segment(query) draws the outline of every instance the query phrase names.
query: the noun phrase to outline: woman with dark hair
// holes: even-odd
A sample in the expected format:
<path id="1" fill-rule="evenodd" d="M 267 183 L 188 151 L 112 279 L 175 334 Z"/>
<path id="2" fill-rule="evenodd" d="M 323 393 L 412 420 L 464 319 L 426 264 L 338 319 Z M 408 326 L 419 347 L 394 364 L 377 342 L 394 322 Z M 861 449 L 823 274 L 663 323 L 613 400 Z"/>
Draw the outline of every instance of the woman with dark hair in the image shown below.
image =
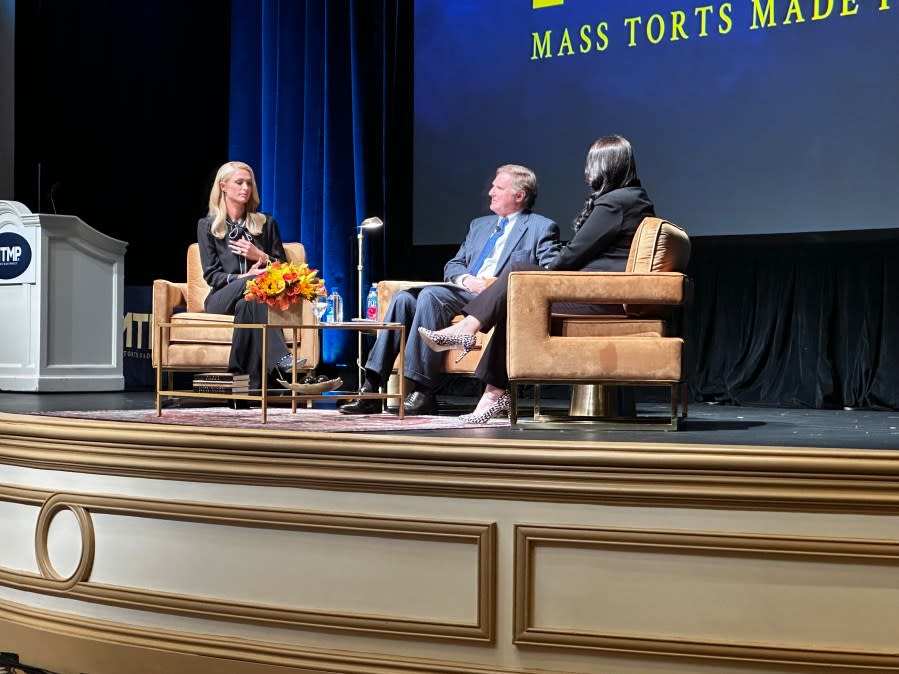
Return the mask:
<path id="1" fill-rule="evenodd" d="M 585 168 L 585 178 L 592 191 L 574 222 L 574 236 L 544 269 L 564 271 L 624 271 L 636 229 L 645 217 L 654 215 L 653 205 L 637 176 L 636 165 L 629 140 L 617 135 L 600 137 L 588 151 Z M 418 330 L 433 350 L 463 349 L 460 359 L 474 346 L 476 333 L 494 328 L 494 333 L 484 351 L 475 374 L 485 385 L 485 390 L 474 412 L 459 418 L 468 423 L 484 423 L 509 407 L 510 401 L 506 368 L 506 306 L 508 275 L 511 271 L 540 268 L 520 265 L 506 269 L 496 282 L 469 302 L 461 311 L 466 315 L 461 321 L 440 331 Z M 553 309 L 569 313 L 610 314 L 624 313 L 622 305 L 555 304 Z"/>

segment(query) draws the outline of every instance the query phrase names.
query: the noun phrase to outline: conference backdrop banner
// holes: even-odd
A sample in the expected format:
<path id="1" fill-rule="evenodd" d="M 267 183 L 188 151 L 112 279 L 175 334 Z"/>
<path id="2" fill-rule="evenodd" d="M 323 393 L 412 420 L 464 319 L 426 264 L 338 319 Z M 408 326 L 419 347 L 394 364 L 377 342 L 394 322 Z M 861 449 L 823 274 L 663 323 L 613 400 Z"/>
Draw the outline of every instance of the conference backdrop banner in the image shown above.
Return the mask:
<path id="1" fill-rule="evenodd" d="M 565 231 L 586 197 L 582 170 L 588 147 L 599 136 L 618 132 L 633 141 L 640 176 L 662 215 L 685 226 L 692 235 L 782 233 L 899 227 L 899 192 L 894 185 L 899 169 L 899 6 L 898 0 L 732 0 L 725 2 L 647 0 L 415 0 L 414 240 L 417 245 L 459 243 L 471 218 L 486 211 L 486 194 L 496 166 L 512 161 L 535 169 L 540 187 L 536 210 L 559 221 Z"/>

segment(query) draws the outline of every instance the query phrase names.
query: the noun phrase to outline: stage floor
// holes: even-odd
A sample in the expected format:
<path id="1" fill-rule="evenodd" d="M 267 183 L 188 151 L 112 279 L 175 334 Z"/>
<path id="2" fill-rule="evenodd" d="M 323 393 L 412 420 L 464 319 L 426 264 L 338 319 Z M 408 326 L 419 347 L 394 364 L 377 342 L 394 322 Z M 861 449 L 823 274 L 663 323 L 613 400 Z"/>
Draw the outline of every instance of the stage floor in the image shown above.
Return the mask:
<path id="1" fill-rule="evenodd" d="M 680 444 L 759 445 L 763 446 L 899 450 L 899 411 L 851 410 L 825 410 L 749 407 L 696 403 L 689 408 L 689 417 L 681 422 L 677 432 L 634 430 L 596 430 L 573 424 L 571 430 L 553 430 L 467 427 L 463 429 L 434 431 L 412 430 L 405 432 L 423 436 L 430 436 L 515 439 L 580 441 L 651 442 Z M 109 393 L 16 393 L 0 392 L 0 412 L 25 414 L 69 410 L 101 410 L 152 409 L 155 405 L 153 392 Z M 462 397 L 441 398 L 442 414 L 457 414 L 472 410 L 476 400 Z M 639 411 L 660 414 L 665 411 L 658 405 L 639 405 Z"/>

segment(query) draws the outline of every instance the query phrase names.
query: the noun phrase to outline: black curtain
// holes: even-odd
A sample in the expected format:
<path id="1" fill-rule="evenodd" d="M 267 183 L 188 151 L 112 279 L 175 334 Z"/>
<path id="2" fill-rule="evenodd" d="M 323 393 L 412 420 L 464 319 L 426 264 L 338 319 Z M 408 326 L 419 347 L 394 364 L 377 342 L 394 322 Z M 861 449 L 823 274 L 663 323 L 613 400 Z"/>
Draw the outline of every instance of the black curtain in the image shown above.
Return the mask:
<path id="1" fill-rule="evenodd" d="M 209 187 L 216 168 L 227 159 L 230 50 L 230 4 L 215 0 L 160 0 L 151 4 L 95 0 L 18 0 L 16 4 L 16 119 L 15 198 L 36 212 L 76 215 L 102 233 L 126 241 L 125 273 L 127 285 L 149 285 L 154 278 L 183 279 L 187 245 L 196 239 L 196 220 L 205 214 Z"/>
<path id="2" fill-rule="evenodd" d="M 827 234 L 774 237 L 726 237 L 695 240 L 689 272 L 695 283 L 695 299 L 683 314 L 683 330 L 690 356 L 690 385 L 696 399 L 746 405 L 827 408 L 840 407 L 899 408 L 899 234 L 894 230 L 849 235 Z"/>

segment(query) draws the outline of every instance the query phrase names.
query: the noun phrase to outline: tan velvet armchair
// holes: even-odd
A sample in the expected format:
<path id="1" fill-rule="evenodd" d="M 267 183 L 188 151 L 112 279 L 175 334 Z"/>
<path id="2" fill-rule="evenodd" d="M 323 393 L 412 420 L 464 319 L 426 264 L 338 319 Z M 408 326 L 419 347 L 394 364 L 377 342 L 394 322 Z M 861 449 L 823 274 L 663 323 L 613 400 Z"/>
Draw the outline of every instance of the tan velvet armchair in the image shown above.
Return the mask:
<path id="1" fill-rule="evenodd" d="M 512 396 L 511 420 L 513 427 L 518 427 L 518 385 L 537 384 L 534 422 L 543 421 L 546 427 L 561 427 L 572 422 L 586 422 L 618 427 L 639 425 L 676 431 L 680 407 L 685 418 L 687 411 L 684 371 L 684 341 L 671 333 L 670 317 L 674 308 L 686 303 L 692 295 L 692 281 L 684 274 L 690 253 L 690 241 L 685 232 L 670 222 L 653 217 L 644 219 L 635 235 L 625 272 L 515 272 L 510 275 L 508 295 L 508 337 L 507 364 Z M 542 414 L 539 405 L 539 384 L 560 384 L 614 386 L 664 386 L 670 389 L 671 409 L 669 418 L 639 418 L 635 416 L 607 418 L 579 416 L 573 413 L 555 416 Z M 624 304 L 627 316 L 577 315 L 552 314 L 551 307 L 554 302 Z"/>
<path id="2" fill-rule="evenodd" d="M 458 363 L 454 361 L 459 353 L 458 349 L 444 352 L 443 363 L 441 371 L 447 374 L 473 375 L 480 359 L 481 353 L 489 340 L 493 330 L 486 333 L 478 333 L 476 345 L 469 354 Z M 379 304 L 379 319 L 383 320 L 390 303 L 394 295 L 401 290 L 428 285 L 428 282 L 420 282 L 393 280 L 386 280 L 378 283 L 377 288 Z M 453 321 L 461 320 L 463 316 L 459 315 Z M 392 384 L 388 387 L 393 388 Z"/>
<path id="3" fill-rule="evenodd" d="M 205 313 L 204 302 L 210 290 L 203 277 L 198 244 L 189 245 L 187 256 L 187 282 L 154 281 L 152 302 L 153 310 L 152 362 L 154 367 L 161 366 L 167 370 L 202 371 L 223 371 L 227 369 L 232 333 L 232 329 L 224 327 L 209 328 L 201 325 L 211 323 L 229 325 L 233 323 L 233 316 Z M 312 371 L 319 363 L 319 339 L 314 331 L 296 331 L 299 342 L 297 357 L 307 361 L 300 371 Z M 305 249 L 301 243 L 285 243 L 284 247 L 289 261 L 299 264 L 305 262 Z M 314 316 L 310 303 L 304 303 L 303 312 L 304 324 L 314 324 Z M 160 340 L 159 324 L 168 322 L 173 323 L 171 330 L 163 330 Z M 293 330 L 284 329 L 285 336 L 290 346 Z"/>

